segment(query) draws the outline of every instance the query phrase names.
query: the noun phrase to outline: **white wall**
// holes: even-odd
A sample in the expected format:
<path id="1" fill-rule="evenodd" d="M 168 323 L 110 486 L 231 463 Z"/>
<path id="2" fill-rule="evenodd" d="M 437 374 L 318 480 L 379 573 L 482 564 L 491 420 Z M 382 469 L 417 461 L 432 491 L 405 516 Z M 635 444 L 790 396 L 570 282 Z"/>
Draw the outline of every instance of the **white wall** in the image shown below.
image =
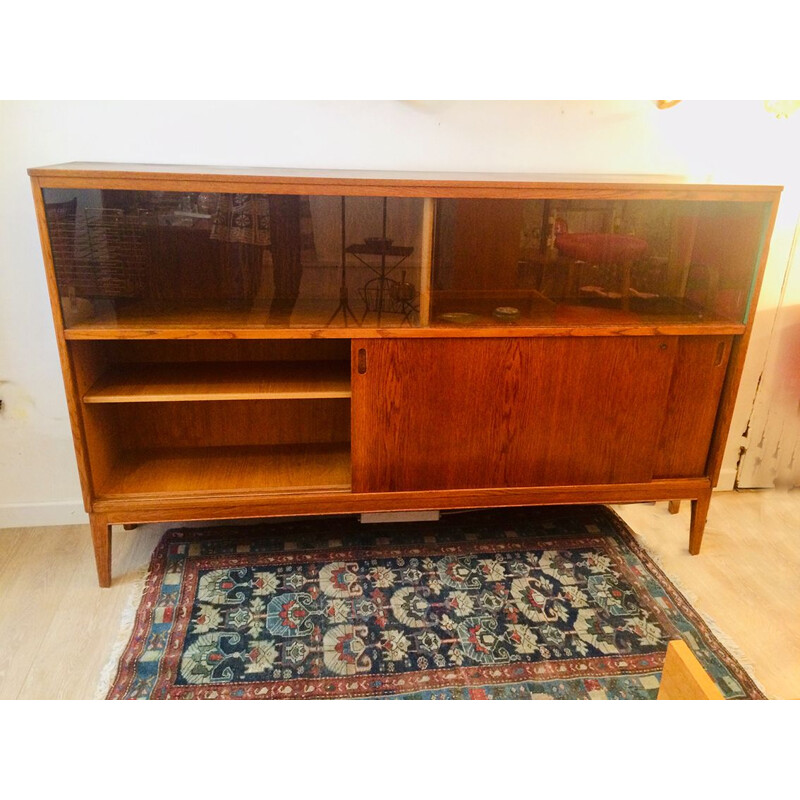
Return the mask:
<path id="1" fill-rule="evenodd" d="M 800 113 L 787 120 L 775 120 L 757 102 L 709 103 L 689 101 L 660 112 L 651 101 L 383 102 L 282 102 L 8 102 L 0 104 L 0 394 L 0 526 L 83 521 L 80 494 L 26 168 L 71 160 L 307 167 L 585 173 L 665 173 L 787 185 L 751 353 L 735 426 L 744 429 L 766 349 L 766 340 L 788 258 L 789 244 L 797 217 L 798 168 L 792 161 Z M 732 486 L 738 446 L 733 442 L 724 468 Z"/>

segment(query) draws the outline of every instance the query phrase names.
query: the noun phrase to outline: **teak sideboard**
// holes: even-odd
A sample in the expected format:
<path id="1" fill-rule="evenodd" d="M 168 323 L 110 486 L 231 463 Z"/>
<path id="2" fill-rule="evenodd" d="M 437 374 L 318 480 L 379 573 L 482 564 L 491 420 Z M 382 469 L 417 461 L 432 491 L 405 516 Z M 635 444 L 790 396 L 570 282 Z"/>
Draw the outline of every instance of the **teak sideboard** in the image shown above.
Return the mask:
<path id="1" fill-rule="evenodd" d="M 100 586 L 111 585 L 111 524 L 548 504 L 692 500 L 689 551 L 698 554 L 713 487 L 717 481 L 779 199 L 780 187 L 689 184 L 668 179 L 349 172 L 74 163 L 29 170 L 85 505 L 90 518 Z"/>

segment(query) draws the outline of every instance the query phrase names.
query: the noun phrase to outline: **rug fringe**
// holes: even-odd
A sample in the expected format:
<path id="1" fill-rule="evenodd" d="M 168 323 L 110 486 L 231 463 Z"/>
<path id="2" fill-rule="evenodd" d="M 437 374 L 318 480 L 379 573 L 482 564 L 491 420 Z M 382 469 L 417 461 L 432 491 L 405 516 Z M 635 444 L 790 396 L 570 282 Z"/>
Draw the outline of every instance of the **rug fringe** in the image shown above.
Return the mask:
<path id="1" fill-rule="evenodd" d="M 730 635 L 723 631 L 716 620 L 698 607 L 698 598 L 696 594 L 666 570 L 660 556 L 647 546 L 642 537 L 636 534 L 630 525 L 617 515 L 626 527 L 634 533 L 638 543 L 647 553 L 649 557 L 667 577 L 677 591 L 681 593 L 710 630 L 719 642 L 739 664 L 760 691 L 769 699 L 776 699 L 773 695 L 769 694 L 755 675 L 755 669 L 742 650 Z"/>
<path id="2" fill-rule="evenodd" d="M 99 700 L 106 700 L 116 676 L 119 663 L 132 634 L 137 612 L 145 591 L 147 575 L 149 570 L 148 566 L 143 566 L 135 575 L 132 587 L 123 609 L 118 626 L 119 632 L 113 644 L 107 661 L 100 673 L 94 699 Z"/>
<path id="3" fill-rule="evenodd" d="M 690 600 L 695 610 L 701 617 L 712 633 L 722 645 L 739 664 L 748 675 L 755 685 L 764 695 L 768 699 L 778 699 L 769 693 L 755 675 L 755 668 L 745 655 L 737 643 L 727 633 L 722 630 L 713 618 L 698 610 L 694 602 Z M 675 584 L 679 591 L 682 591 L 679 586 Z"/>

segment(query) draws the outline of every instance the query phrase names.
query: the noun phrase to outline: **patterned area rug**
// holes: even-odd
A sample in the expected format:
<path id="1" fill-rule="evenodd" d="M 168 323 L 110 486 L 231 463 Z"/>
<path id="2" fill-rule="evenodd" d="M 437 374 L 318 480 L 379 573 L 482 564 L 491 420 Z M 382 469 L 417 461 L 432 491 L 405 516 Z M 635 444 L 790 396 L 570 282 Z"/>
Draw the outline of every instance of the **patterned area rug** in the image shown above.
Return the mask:
<path id="1" fill-rule="evenodd" d="M 668 640 L 683 638 L 727 698 L 764 698 L 756 685 L 642 548 L 620 518 L 603 506 L 481 511 L 447 514 L 439 522 L 365 525 L 352 518 L 330 518 L 233 527 L 168 530 L 155 551 L 129 643 L 120 659 L 108 698 L 196 699 L 355 698 L 468 698 L 655 699 Z"/>

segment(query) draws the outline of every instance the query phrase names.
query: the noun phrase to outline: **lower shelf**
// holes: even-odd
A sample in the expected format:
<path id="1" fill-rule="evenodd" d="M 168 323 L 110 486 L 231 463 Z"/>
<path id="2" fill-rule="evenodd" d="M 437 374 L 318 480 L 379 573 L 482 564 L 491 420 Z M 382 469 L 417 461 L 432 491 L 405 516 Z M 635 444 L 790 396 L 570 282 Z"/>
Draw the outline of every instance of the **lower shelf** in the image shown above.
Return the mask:
<path id="1" fill-rule="evenodd" d="M 98 499 L 186 497 L 210 497 L 222 495 L 287 493 L 305 491 L 350 491 L 350 443 L 319 444 L 161 449 L 125 451 L 98 492 Z"/>

